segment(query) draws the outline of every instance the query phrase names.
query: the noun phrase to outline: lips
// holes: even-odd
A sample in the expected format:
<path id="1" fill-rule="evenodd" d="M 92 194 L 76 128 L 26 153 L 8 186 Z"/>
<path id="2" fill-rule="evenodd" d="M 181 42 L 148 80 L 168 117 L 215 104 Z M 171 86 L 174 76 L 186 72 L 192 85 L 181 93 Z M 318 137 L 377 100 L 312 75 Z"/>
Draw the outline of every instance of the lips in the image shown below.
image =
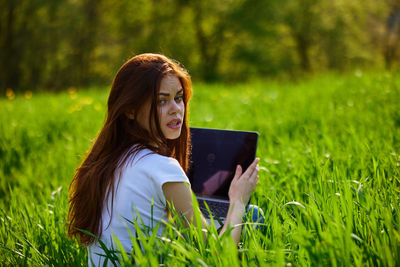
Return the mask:
<path id="1" fill-rule="evenodd" d="M 181 119 L 174 119 L 172 120 L 167 123 L 167 127 L 168 127 L 172 129 L 179 129 L 181 127 L 181 123 L 182 123 Z"/>

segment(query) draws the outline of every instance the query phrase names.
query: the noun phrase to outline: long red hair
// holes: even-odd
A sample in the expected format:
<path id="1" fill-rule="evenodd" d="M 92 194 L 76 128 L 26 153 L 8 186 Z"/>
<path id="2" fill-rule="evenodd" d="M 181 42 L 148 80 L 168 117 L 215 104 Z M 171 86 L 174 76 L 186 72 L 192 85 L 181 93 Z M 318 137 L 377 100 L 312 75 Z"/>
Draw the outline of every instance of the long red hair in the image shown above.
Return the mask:
<path id="1" fill-rule="evenodd" d="M 190 135 L 187 112 L 188 104 L 192 94 L 191 79 L 188 73 L 179 63 L 159 54 L 141 54 L 130 59 L 120 68 L 114 79 L 108 100 L 108 108 L 106 120 L 93 145 L 88 152 L 82 163 L 77 169 L 70 186 L 69 191 L 68 234 L 72 237 L 77 237 L 79 242 L 86 246 L 93 242 L 95 238 L 84 233 L 79 229 L 83 229 L 97 236 L 101 235 L 102 223 L 102 214 L 106 201 L 110 196 L 112 201 L 117 182 L 115 173 L 118 167 L 124 164 L 128 157 L 142 149 L 147 148 L 159 154 L 176 158 L 184 170 L 187 171 L 190 151 Z M 185 110 L 180 138 L 173 140 L 167 140 L 163 135 L 159 123 L 157 106 L 159 89 L 161 80 L 166 74 L 173 74 L 177 76 L 183 88 Z M 127 113 L 133 110 L 136 114 L 150 98 L 151 104 L 149 120 L 149 125 L 155 126 L 149 131 L 141 127 L 138 122 L 127 117 Z"/>

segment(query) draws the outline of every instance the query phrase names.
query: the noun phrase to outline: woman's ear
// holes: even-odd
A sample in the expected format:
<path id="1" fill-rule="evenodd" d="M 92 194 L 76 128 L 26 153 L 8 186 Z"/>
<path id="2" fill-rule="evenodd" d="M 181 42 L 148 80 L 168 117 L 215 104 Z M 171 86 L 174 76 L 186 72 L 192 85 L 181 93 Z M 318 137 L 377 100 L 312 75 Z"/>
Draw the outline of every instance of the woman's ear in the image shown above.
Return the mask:
<path id="1" fill-rule="evenodd" d="M 127 117 L 132 120 L 136 119 L 135 118 L 135 114 L 134 111 L 129 111 L 131 112 L 125 112 L 126 117 Z"/>

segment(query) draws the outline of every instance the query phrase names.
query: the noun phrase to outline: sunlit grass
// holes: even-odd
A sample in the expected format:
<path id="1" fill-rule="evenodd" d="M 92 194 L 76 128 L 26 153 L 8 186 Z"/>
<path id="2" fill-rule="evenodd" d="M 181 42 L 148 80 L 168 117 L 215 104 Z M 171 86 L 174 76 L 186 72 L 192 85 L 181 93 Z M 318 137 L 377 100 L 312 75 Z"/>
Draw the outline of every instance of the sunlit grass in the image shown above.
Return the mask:
<path id="1" fill-rule="evenodd" d="M 194 85 L 194 95 L 190 110 L 191 126 L 258 131 L 260 136 L 257 154 L 261 159 L 260 183 L 251 201 L 262 207 L 266 216 L 264 232 L 256 231 L 251 227 L 245 227 L 246 234 L 238 248 L 228 237 L 221 240 L 210 238 L 208 243 L 201 243 L 194 228 L 181 237 L 171 226 L 163 238 L 149 239 L 148 254 L 136 252 L 134 261 L 144 264 L 189 265 L 202 266 L 206 265 L 253 266 L 265 264 L 290 265 L 398 265 L 400 256 L 399 212 L 400 142 L 400 76 L 388 73 L 364 74 L 358 75 L 326 75 L 296 83 L 272 82 L 256 82 L 239 85 Z M 103 123 L 108 88 L 85 90 L 72 88 L 58 95 L 9 91 L 0 100 L 0 262 L 9 265 L 81 265 L 87 262 L 85 249 L 65 236 L 65 219 L 68 207 L 67 191 L 72 176 Z"/>

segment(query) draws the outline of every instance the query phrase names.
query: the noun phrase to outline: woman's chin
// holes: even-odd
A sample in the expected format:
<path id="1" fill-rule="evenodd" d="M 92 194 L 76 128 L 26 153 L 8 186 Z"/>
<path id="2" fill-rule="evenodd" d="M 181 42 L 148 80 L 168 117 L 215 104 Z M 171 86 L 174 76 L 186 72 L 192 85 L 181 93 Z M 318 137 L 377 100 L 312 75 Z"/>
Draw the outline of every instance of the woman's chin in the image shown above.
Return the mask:
<path id="1" fill-rule="evenodd" d="M 174 140 L 179 138 L 181 134 L 181 131 L 180 130 L 172 133 L 168 133 L 166 136 L 165 134 L 166 138 L 166 139 L 170 140 Z"/>

